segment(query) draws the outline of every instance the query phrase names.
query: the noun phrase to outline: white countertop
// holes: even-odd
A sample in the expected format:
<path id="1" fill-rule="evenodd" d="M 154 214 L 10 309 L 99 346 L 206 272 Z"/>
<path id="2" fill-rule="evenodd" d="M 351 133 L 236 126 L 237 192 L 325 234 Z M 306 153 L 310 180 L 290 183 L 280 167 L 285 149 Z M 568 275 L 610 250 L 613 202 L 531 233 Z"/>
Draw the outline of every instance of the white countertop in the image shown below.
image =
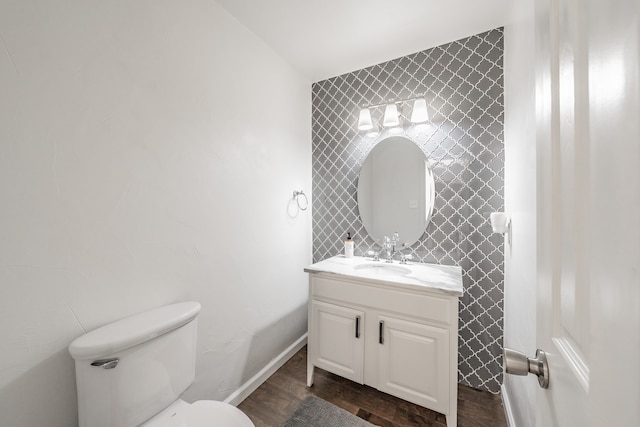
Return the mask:
<path id="1" fill-rule="evenodd" d="M 397 260 L 388 265 L 384 260 L 374 261 L 370 258 L 361 257 L 345 258 L 342 254 L 316 263 L 306 267 L 304 271 L 310 273 L 325 273 L 336 274 L 353 278 L 367 279 L 389 284 L 398 284 L 421 289 L 426 287 L 446 293 L 461 296 L 463 292 L 462 271 L 460 267 L 435 264 L 409 262 L 408 264 L 400 264 Z"/>

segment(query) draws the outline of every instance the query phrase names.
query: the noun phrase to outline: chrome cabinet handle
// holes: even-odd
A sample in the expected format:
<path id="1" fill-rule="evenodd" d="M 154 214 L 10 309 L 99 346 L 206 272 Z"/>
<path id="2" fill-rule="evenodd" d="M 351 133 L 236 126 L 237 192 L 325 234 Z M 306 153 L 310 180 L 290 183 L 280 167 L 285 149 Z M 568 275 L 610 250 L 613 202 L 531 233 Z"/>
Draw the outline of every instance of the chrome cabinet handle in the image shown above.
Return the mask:
<path id="1" fill-rule="evenodd" d="M 91 366 L 97 367 L 101 367 L 104 369 L 111 369 L 115 368 L 118 364 L 119 362 L 119 358 L 111 358 L 109 359 L 103 359 L 97 360 L 91 363 Z"/>
<path id="2" fill-rule="evenodd" d="M 379 324 L 379 344 L 384 344 L 384 321 L 380 321 Z"/>
<path id="3" fill-rule="evenodd" d="M 359 339 L 360 337 L 360 316 L 356 316 L 355 329 L 355 338 Z"/>
<path id="4" fill-rule="evenodd" d="M 537 349 L 535 358 L 529 358 L 523 353 L 508 348 L 504 348 L 503 353 L 503 364 L 505 372 L 509 374 L 525 376 L 531 373 L 537 375 L 540 387 L 545 388 L 549 388 L 549 370 L 546 355 L 544 351 Z"/>

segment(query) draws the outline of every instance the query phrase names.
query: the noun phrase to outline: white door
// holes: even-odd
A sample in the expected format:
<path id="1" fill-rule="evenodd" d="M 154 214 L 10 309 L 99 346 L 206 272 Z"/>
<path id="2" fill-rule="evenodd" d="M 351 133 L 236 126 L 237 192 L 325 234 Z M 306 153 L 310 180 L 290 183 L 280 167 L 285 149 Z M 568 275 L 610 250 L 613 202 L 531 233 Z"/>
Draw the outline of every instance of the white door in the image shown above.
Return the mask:
<path id="1" fill-rule="evenodd" d="M 311 340 L 309 344 L 309 357 L 312 365 L 359 383 L 363 384 L 364 362 L 364 338 L 362 333 L 365 317 L 362 311 L 323 302 L 313 300 L 311 306 L 312 317 L 310 326 L 312 330 L 310 334 Z"/>
<path id="2" fill-rule="evenodd" d="M 640 155 L 639 18 L 640 1 L 634 0 L 536 0 L 536 79 L 538 174 L 538 270 L 537 339 L 539 348 L 548 353 L 550 388 L 538 390 L 536 424 L 541 427 L 640 426 L 640 190 Z"/>

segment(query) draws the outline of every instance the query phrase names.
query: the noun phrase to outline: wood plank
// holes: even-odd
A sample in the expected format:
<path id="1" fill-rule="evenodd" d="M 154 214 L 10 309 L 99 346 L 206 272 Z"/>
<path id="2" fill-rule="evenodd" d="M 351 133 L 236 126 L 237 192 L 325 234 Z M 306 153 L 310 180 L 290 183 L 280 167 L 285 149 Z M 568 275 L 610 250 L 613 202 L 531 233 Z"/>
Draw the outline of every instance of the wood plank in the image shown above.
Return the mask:
<path id="1" fill-rule="evenodd" d="M 358 384 L 317 368 L 314 377 L 314 385 L 310 388 L 306 386 L 306 366 L 307 350 L 306 346 L 298 352 L 264 383 L 241 403 L 238 407 L 249 416 L 257 427 L 280 427 L 306 396 L 313 394 L 374 424 L 384 427 L 425 426 L 438 427 L 446 427 L 446 420 L 444 415 L 384 393 L 370 387 Z M 458 390 L 458 427 L 507 427 L 501 396 L 459 385 Z"/>

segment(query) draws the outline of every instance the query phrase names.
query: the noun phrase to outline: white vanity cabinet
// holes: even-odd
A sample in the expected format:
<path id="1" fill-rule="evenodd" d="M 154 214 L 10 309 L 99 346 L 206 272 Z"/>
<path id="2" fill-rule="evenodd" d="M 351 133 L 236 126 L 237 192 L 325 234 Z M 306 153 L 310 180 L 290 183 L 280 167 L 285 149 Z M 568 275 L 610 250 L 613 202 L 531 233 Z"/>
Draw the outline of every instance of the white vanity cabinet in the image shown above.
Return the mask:
<path id="1" fill-rule="evenodd" d="M 459 276 L 460 292 L 426 286 L 421 280 L 416 283 L 402 283 L 403 278 L 385 277 L 366 277 L 367 273 L 338 274 L 334 271 L 324 271 L 316 264 L 305 270 L 310 273 L 309 288 L 309 324 L 307 385 L 312 386 L 314 368 L 320 368 L 359 383 L 368 385 L 387 393 L 445 414 L 448 426 L 456 426 L 457 396 L 457 376 L 458 298 L 461 293 L 461 276 Z"/>

